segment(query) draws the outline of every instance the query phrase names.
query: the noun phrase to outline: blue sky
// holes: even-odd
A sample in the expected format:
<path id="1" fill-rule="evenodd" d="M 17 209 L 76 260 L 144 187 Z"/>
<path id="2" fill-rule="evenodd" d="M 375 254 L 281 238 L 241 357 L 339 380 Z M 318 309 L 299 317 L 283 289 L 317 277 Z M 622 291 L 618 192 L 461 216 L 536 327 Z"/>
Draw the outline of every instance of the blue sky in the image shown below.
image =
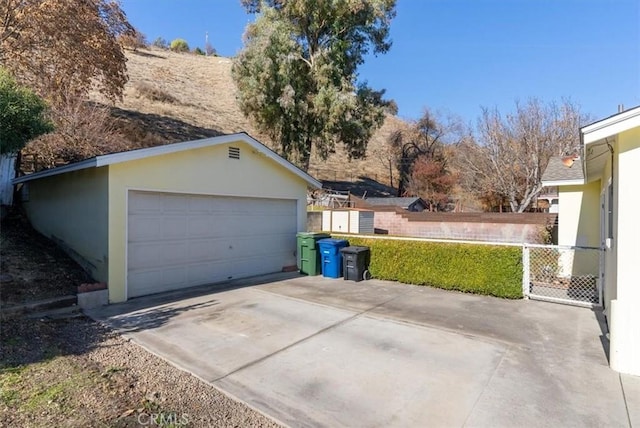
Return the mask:
<path id="1" fill-rule="evenodd" d="M 387 95 L 399 104 L 399 117 L 417 118 L 425 107 L 461 116 L 465 121 L 474 125 L 482 106 L 495 107 L 505 113 L 513 109 L 515 101 L 535 97 L 548 101 L 569 98 L 597 120 L 616 113 L 618 103 L 630 107 L 640 105 L 640 0 L 398 0 L 396 17 L 391 26 L 392 49 L 386 55 L 368 58 L 360 70 L 360 80 L 367 80 L 372 87 L 387 90 Z M 186 39 L 191 47 L 204 46 L 206 33 L 221 56 L 234 56 L 242 47 L 242 34 L 251 17 L 244 12 L 238 0 L 121 0 L 131 23 L 153 41 L 158 35 L 169 41 L 178 37 Z"/>

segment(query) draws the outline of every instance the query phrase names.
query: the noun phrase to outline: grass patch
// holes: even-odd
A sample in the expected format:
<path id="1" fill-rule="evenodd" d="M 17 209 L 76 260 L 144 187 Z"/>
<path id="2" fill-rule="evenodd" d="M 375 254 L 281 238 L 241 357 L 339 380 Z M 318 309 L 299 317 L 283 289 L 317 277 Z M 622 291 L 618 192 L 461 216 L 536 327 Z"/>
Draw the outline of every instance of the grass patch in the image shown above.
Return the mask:
<path id="1" fill-rule="evenodd" d="M 522 298 L 522 250 L 518 247 L 500 246 L 386 239 L 370 239 L 358 237 L 348 237 L 350 245 L 361 245 L 371 247 L 371 259 L 370 272 L 375 278 L 419 285 L 427 285 L 439 288 L 506 298 Z"/>
<path id="2" fill-rule="evenodd" d="M 73 385 L 73 381 L 64 381 L 35 391 L 30 397 L 23 407 L 28 411 L 36 411 L 43 406 L 47 406 L 57 402 L 64 401 L 65 398 L 69 390 Z"/>
<path id="3" fill-rule="evenodd" d="M 21 381 L 21 375 L 24 369 L 22 366 L 5 368 L 0 370 L 0 403 L 1 403 L 7 406 L 12 406 L 19 398 L 19 389 Z"/>
<path id="4" fill-rule="evenodd" d="M 93 373 L 69 363 L 65 357 L 58 357 L 45 361 L 27 365 L 0 369 L 0 403 L 10 409 L 27 414 L 36 415 L 53 411 L 58 414 L 65 415 L 70 414 L 78 395 L 88 387 L 100 381 Z"/>

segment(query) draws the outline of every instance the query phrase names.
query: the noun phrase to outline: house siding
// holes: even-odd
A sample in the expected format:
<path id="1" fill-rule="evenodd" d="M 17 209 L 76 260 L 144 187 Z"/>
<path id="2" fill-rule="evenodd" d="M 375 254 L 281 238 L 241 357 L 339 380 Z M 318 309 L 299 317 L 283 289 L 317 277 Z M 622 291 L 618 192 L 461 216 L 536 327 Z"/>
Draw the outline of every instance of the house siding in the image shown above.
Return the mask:
<path id="1" fill-rule="evenodd" d="M 255 150 L 248 143 L 239 142 L 151 157 L 109 166 L 109 254 L 111 262 L 109 266 L 109 278 L 110 302 L 120 302 L 126 300 L 127 292 L 126 288 L 127 208 L 127 196 L 129 190 L 141 190 L 210 195 L 288 199 L 297 200 L 297 231 L 306 231 L 306 195 L 307 185 L 305 181 Z M 240 147 L 240 159 L 228 159 L 228 146 Z M 292 251 L 295 251 L 296 237 L 291 236 Z"/>
<path id="2" fill-rule="evenodd" d="M 640 376 L 640 309 L 640 264 L 637 257 L 640 240 L 640 230 L 637 219 L 640 208 L 640 193 L 637 188 L 640 181 L 640 106 L 585 127 L 581 131 L 586 150 L 585 169 L 588 173 L 587 178 L 592 183 L 581 186 L 564 186 L 560 188 L 561 196 L 560 216 L 561 244 L 579 245 L 580 235 L 600 236 L 604 244 L 604 311 L 609 329 L 609 360 L 611 368 L 620 372 Z M 598 190 L 597 199 L 594 189 Z M 597 152 L 591 149 L 598 147 Z M 582 195 L 574 194 L 583 191 Z M 594 223 L 599 218 L 599 224 Z"/>
<path id="3" fill-rule="evenodd" d="M 56 242 L 96 280 L 106 282 L 108 278 L 108 184 L 108 174 L 107 167 L 82 170 L 37 180 L 27 183 L 29 197 L 23 203 L 27 215 L 32 225 L 37 231 Z"/>
<path id="4" fill-rule="evenodd" d="M 614 230 L 613 254 L 616 259 L 610 262 L 616 266 L 615 293 L 611 302 L 610 320 L 611 334 L 611 367 L 619 371 L 636 375 L 640 375 L 640 318 L 638 307 L 640 303 L 640 263 L 638 263 L 638 244 L 640 240 L 640 229 L 638 225 L 638 213 L 640 209 L 640 193 L 637 188 L 640 181 L 640 126 L 619 134 L 615 150 L 617 163 L 614 169 L 614 185 L 615 201 Z"/>
<path id="5" fill-rule="evenodd" d="M 600 181 L 596 181 L 582 186 L 560 186 L 559 191 L 559 218 L 558 245 L 571 245 L 600 247 L 600 211 L 595 207 L 599 207 L 600 193 L 601 188 Z"/>

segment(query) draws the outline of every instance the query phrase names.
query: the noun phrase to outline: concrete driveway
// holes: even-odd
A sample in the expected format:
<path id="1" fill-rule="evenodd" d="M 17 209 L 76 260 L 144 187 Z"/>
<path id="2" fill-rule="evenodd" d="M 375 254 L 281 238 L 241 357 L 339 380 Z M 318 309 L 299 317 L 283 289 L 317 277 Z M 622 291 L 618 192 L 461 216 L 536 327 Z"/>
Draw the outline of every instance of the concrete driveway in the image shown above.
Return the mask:
<path id="1" fill-rule="evenodd" d="M 492 426 L 621 426 L 640 425 L 640 378 L 620 375 L 608 368 L 600 314 L 591 310 L 534 301 L 511 301 L 375 280 L 359 283 L 293 274 L 280 274 L 227 284 L 226 289 L 206 287 L 183 292 L 142 298 L 92 311 L 88 314 L 126 333 L 140 345 L 282 423 L 293 426 Z"/>

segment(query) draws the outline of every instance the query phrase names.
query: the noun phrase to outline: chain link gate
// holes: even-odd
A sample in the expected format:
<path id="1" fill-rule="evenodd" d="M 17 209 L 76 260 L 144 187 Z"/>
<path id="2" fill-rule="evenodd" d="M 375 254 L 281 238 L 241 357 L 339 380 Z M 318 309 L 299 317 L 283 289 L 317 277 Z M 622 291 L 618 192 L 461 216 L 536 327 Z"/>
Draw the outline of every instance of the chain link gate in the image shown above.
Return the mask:
<path id="1" fill-rule="evenodd" d="M 602 307 L 602 300 L 603 263 L 601 248 L 591 247 L 524 244 L 523 249 L 523 293 L 528 298 L 588 307 Z"/>

